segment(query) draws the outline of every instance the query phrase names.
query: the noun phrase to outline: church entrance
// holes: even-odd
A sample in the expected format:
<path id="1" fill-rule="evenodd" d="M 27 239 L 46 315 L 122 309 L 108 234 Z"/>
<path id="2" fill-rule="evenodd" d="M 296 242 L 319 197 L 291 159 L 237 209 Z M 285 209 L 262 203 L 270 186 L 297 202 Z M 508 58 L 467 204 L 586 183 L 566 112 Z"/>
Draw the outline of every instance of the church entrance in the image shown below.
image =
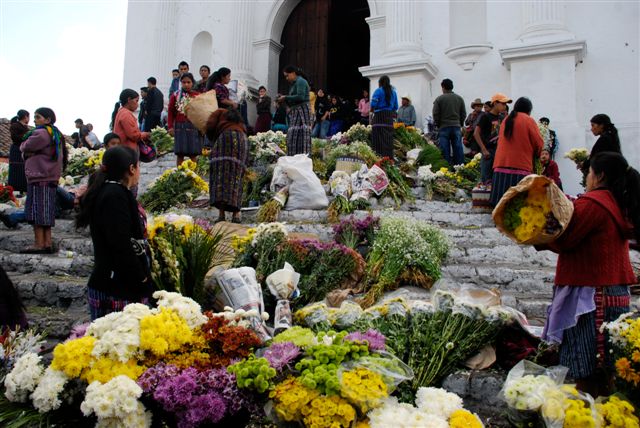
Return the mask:
<path id="1" fill-rule="evenodd" d="M 369 81 L 358 72 L 358 67 L 369 64 L 370 35 L 368 25 L 364 19 L 370 15 L 367 0 L 302 0 L 291 13 L 284 27 L 280 42 L 284 47 L 280 54 L 278 73 L 278 88 L 280 93 L 287 94 L 289 86 L 282 74 L 282 69 L 289 64 L 300 67 L 313 87 L 324 89 L 325 93 L 335 94 L 351 99 L 360 97 L 363 89 L 369 89 Z"/>

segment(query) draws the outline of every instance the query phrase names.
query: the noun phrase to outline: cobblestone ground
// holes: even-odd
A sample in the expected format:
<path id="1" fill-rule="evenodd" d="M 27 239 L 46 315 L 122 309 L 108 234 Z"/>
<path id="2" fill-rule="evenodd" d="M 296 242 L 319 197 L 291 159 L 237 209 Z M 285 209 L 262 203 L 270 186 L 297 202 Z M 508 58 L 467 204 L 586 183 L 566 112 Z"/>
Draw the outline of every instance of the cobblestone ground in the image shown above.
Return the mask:
<path id="1" fill-rule="evenodd" d="M 384 200 L 373 205 L 373 214 L 383 217 L 413 218 L 439 225 L 452 242 L 452 250 L 443 265 L 443 277 L 438 286 L 446 288 L 462 283 L 499 291 L 504 303 L 525 313 L 534 324 L 540 324 L 544 321 L 546 305 L 550 302 L 556 257 L 552 252 L 538 252 L 529 246 L 518 246 L 497 231 L 489 214 L 479 214 L 472 212 L 470 203 L 447 203 L 420 199 L 421 189 L 413 189 L 417 197 L 416 202 L 394 209 L 391 200 Z M 33 239 L 31 228 L 24 224 L 18 230 L 8 230 L 0 224 L 0 263 L 8 272 L 24 301 L 30 321 L 36 327 L 47 331 L 52 344 L 67 337 L 72 327 L 87 321 L 89 317 L 86 301 L 86 283 L 92 268 L 92 246 L 88 230 L 79 231 L 74 228 L 72 220 L 68 218 L 57 220 L 53 233 L 54 242 L 61 253 L 53 255 L 19 255 L 19 250 L 29 245 Z M 444 383 L 444 387 L 463 396 L 467 405 L 479 412 L 489 425 L 500 426 L 505 423 L 497 396 L 506 374 L 494 371 L 472 373 L 463 371 L 452 375 Z M 326 211 L 297 210 L 281 212 L 279 220 L 285 222 L 289 231 L 314 234 L 322 240 L 331 239 L 331 226 L 326 223 Z M 140 193 L 145 191 L 153 179 L 161 174 L 163 170 L 175 165 L 175 157 L 168 155 L 159 160 L 142 166 Z M 393 292 L 415 299 L 429 299 L 429 291 L 408 287 Z M 217 209 L 181 209 L 180 211 L 194 216 L 214 220 L 217 216 Z M 243 212 L 243 222 L 250 225 L 255 223 L 255 210 Z M 635 265 L 640 265 L 640 254 L 632 251 L 632 258 Z M 633 302 L 636 307 L 640 306 L 637 296 Z M 367 212 L 356 212 L 364 217 Z"/>

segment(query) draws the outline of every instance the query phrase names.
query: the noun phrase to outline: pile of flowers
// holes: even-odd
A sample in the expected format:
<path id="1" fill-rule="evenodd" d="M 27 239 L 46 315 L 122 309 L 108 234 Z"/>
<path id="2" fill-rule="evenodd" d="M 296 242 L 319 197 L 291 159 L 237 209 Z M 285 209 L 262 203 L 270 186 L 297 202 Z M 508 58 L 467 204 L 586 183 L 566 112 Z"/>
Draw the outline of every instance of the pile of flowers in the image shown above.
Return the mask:
<path id="1" fill-rule="evenodd" d="M 174 138 L 169 134 L 165 128 L 158 126 L 151 130 L 150 140 L 152 144 L 156 147 L 156 150 L 159 155 L 169 152 L 172 152 L 174 148 Z"/>
<path id="2" fill-rule="evenodd" d="M 345 332 L 330 331 L 314 333 L 309 329 L 293 327 L 275 336 L 270 346 L 262 351 L 260 356 L 251 356 L 229 367 L 229 372 L 236 375 L 237 386 L 242 390 L 250 390 L 269 397 L 272 401 L 275 414 L 281 422 L 298 422 L 307 427 L 350 427 L 357 418 L 360 422 L 371 410 L 381 406 L 400 382 L 411 378 L 411 371 L 398 360 L 389 354 L 380 353 L 365 337 L 349 335 Z"/>
<path id="3" fill-rule="evenodd" d="M 286 134 L 280 131 L 267 131 L 249 137 L 248 140 L 250 144 L 253 162 L 256 164 L 262 164 L 267 165 L 276 162 L 279 157 L 285 155 L 286 151 Z"/>
<path id="4" fill-rule="evenodd" d="M 237 321 L 242 315 L 234 313 L 202 313 L 197 303 L 176 293 L 160 291 L 153 294 L 159 305 L 153 309 L 141 304 L 130 304 L 121 312 L 112 313 L 91 323 L 85 336 L 57 345 L 53 353 L 53 359 L 49 367 L 42 367 L 40 356 L 31 351 L 19 357 L 4 382 L 6 398 L 12 402 L 28 402 L 43 415 L 65 406 L 72 406 L 80 401 L 80 410 L 86 416 L 95 415 L 99 426 L 124 426 L 149 427 L 151 422 L 151 410 L 163 409 L 153 417 L 166 417 L 184 427 L 194 427 L 204 422 L 216 422 L 243 411 L 258 412 L 249 397 L 236 387 L 236 376 L 227 372 L 225 367 L 232 361 L 246 357 L 261 343 L 257 335 Z"/>
<path id="5" fill-rule="evenodd" d="M 353 215 L 344 219 L 337 224 L 333 226 L 334 240 L 339 243 L 355 250 L 359 246 L 369 246 L 373 243 L 375 235 L 380 225 L 380 218 L 369 214 L 363 218 L 359 218 Z"/>
<path id="6" fill-rule="evenodd" d="M 576 165 L 580 166 L 587 160 L 589 156 L 589 151 L 585 148 L 573 148 L 569 150 L 569 151 L 565 153 L 564 157 L 573 161 Z"/>
<path id="7" fill-rule="evenodd" d="M 478 416 L 463 408 L 462 399 L 457 395 L 438 388 L 428 387 L 420 387 L 417 392 L 415 400 L 416 407 L 410 404 L 401 403 L 393 397 L 386 400 L 383 405 L 369 412 L 369 427 L 374 428 L 400 427 L 447 428 L 480 428 L 484 427 Z"/>
<path id="8" fill-rule="evenodd" d="M 546 193 L 546 188 L 542 187 L 533 187 L 527 191 L 521 193 L 509 200 L 504 212 L 504 227 L 521 243 L 528 241 L 543 233 L 550 234 L 556 233 L 561 227 L 551 210 L 551 206 Z"/>
<path id="9" fill-rule="evenodd" d="M 349 128 L 343 135 L 352 143 L 358 141 L 367 143 L 371 141 L 371 135 L 372 129 L 371 125 L 364 125 L 360 123 L 356 123 Z"/>
<path id="10" fill-rule="evenodd" d="M 147 211 L 154 213 L 161 213 L 173 207 L 177 207 L 190 203 L 199 196 L 208 194 L 209 190 L 208 184 L 195 172 L 196 166 L 195 162 L 186 159 L 180 166 L 168 169 L 152 183 L 145 193 L 139 198 L 140 202 Z"/>
<path id="11" fill-rule="evenodd" d="M 0 183 L 0 203 L 6 203 L 10 202 L 17 206 L 18 206 L 18 202 L 14 194 L 14 190 L 12 186 Z"/>
<path id="12" fill-rule="evenodd" d="M 367 293 L 362 302 L 365 306 L 371 306 L 385 291 L 395 288 L 403 283 L 417 285 L 427 288 L 440 278 L 441 273 L 440 269 L 441 263 L 447 256 L 449 249 L 449 242 L 442 232 L 437 228 L 425 222 L 398 218 L 384 218 L 380 224 L 380 229 L 373 242 L 372 247 L 367 259 L 367 269 L 368 279 L 371 284 Z"/>
<path id="13" fill-rule="evenodd" d="M 481 306 L 474 303 L 463 293 L 456 293 L 439 290 L 434 295 L 434 303 L 416 301 L 411 305 L 399 297 L 363 310 L 356 304 L 346 301 L 338 308 L 329 308 L 323 303 L 315 303 L 295 312 L 294 319 L 297 323 L 319 331 L 331 329 L 350 332 L 370 337 L 369 343 L 381 343 L 382 349 L 386 348 L 413 369 L 415 376 L 411 382 L 401 385 L 399 395 L 405 401 L 410 401 L 419 387 L 433 386 L 455 370 L 462 363 L 493 342 L 504 326 L 512 321 L 511 311 L 501 306 Z M 375 336 L 374 332 L 379 332 L 386 341 L 374 340 Z"/>
<path id="14" fill-rule="evenodd" d="M 393 160 L 388 157 L 384 157 L 374 164 L 384 171 L 388 178 L 389 182 L 388 186 L 381 196 L 390 196 L 395 202 L 397 206 L 406 201 L 412 200 L 413 198 L 409 185 L 400 170 L 395 164 Z"/>
<path id="15" fill-rule="evenodd" d="M 247 266 L 255 268 L 258 281 L 262 283 L 268 275 L 282 268 L 285 262 L 289 263 L 301 276 L 298 285 L 301 295 L 292 302 L 297 307 L 325 298 L 326 294 L 336 289 L 353 287 L 359 283 L 360 279 L 364 276 L 366 263 L 360 254 L 354 250 L 336 242 L 330 242 L 326 243 L 315 240 L 303 239 L 289 239 L 286 229 L 281 223 L 263 223 L 258 226 L 251 241 L 247 239 L 235 238 L 236 259 L 232 265 L 236 267 Z M 265 295 L 265 304 L 276 303 L 269 301 L 271 297 L 268 291 Z"/>
<path id="16" fill-rule="evenodd" d="M 68 175 L 75 177 L 83 177 L 89 175 L 98 170 L 101 164 L 105 149 L 91 150 L 85 147 L 80 148 L 73 148 L 69 149 L 68 165 L 66 171 Z"/>
<path id="17" fill-rule="evenodd" d="M 204 277 L 211 267 L 231 261 L 232 255 L 225 247 L 223 243 L 227 236 L 221 229 L 215 229 L 205 220 L 193 218 L 187 215 L 168 214 L 155 217 L 149 219 L 147 227 L 152 259 L 151 272 L 153 281 L 157 288 L 166 290 L 179 292 L 198 301 L 203 301 Z"/>
<path id="18" fill-rule="evenodd" d="M 571 428 L 586 427 L 638 427 L 639 419 L 634 414 L 635 409 L 631 403 L 617 396 L 600 398 L 595 402 L 589 394 L 579 392 L 573 385 L 563 384 L 566 367 L 553 367 L 545 369 L 526 360 L 521 362 L 512 369 L 508 376 L 503 389 L 503 397 L 508 406 L 508 417 L 515 426 L 531 426 L 543 422 L 547 426 L 555 426 Z"/>
<path id="19" fill-rule="evenodd" d="M 447 164 L 443 165 L 434 159 L 432 164 L 422 164 L 418 169 L 417 174 L 418 180 L 426 189 L 427 199 L 429 199 L 435 194 L 446 200 L 453 200 L 457 189 L 462 189 L 466 191 L 470 191 L 478 181 L 480 177 L 480 166 L 481 154 L 476 154 L 470 161 L 464 164 L 454 166 L 453 172 L 449 168 Z M 420 155 L 418 160 L 420 162 Z"/>
<path id="20" fill-rule="evenodd" d="M 632 399 L 640 403 L 640 316 L 636 313 L 627 313 L 622 315 L 613 322 L 607 323 L 603 326 L 607 333 L 613 348 L 613 356 L 618 386 Z"/>
<path id="21" fill-rule="evenodd" d="M 38 353 L 43 349 L 45 342 L 45 335 L 37 333 L 32 329 L 23 330 L 17 328 L 14 330 L 8 329 L 0 330 L 0 382 L 3 382 L 7 373 L 13 369 L 15 363 L 19 358 L 28 353 Z"/>

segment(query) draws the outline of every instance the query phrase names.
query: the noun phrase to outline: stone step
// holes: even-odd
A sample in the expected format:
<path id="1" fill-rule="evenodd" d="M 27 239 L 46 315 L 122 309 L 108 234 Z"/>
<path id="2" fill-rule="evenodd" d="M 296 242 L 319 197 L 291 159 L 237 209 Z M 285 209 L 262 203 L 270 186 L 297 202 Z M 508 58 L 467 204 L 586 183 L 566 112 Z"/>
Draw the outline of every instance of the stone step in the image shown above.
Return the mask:
<path id="1" fill-rule="evenodd" d="M 93 247 L 90 237 L 74 232 L 65 231 L 64 229 L 60 230 L 56 226 L 52 232 L 52 241 L 55 247 L 59 250 L 68 251 L 87 256 L 93 256 Z M 0 236 L 0 249 L 15 253 L 17 253 L 24 248 L 33 245 L 34 240 L 33 233 L 29 228 L 23 227 L 16 230 L 11 230 L 4 232 Z"/>
<path id="2" fill-rule="evenodd" d="M 86 323 L 90 321 L 90 316 L 88 306 L 84 306 L 72 307 L 65 309 L 54 307 L 28 306 L 26 308 L 29 325 L 39 331 L 45 332 L 47 336 L 52 342 L 64 340 L 68 337 L 73 327 Z"/>
<path id="3" fill-rule="evenodd" d="M 6 271 L 13 271 L 21 273 L 36 273 L 46 275 L 73 275 L 83 277 L 88 277 L 92 271 L 93 261 L 92 257 L 78 254 L 71 257 L 61 257 L 56 254 L 47 255 L 19 254 L 0 249 L 0 263 Z"/>
<path id="4" fill-rule="evenodd" d="M 65 309 L 72 307 L 78 307 L 87 305 L 87 287 L 88 277 L 83 277 L 64 275 L 50 275 L 38 273 L 30 273 L 8 272 L 8 274 L 19 294 L 24 304 L 28 306 L 35 306 L 54 307 Z"/>

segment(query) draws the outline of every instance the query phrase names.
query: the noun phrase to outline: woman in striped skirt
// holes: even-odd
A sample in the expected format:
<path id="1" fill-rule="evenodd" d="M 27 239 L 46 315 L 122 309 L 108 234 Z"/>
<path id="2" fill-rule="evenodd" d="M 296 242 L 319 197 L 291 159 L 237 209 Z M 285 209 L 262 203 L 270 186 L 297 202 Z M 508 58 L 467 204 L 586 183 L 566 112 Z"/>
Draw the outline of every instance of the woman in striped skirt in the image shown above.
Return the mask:
<path id="1" fill-rule="evenodd" d="M 240 223 L 240 212 L 242 197 L 243 181 L 249 150 L 244 123 L 239 111 L 234 109 L 219 109 L 212 113 L 207 123 L 207 137 L 214 142 L 211 153 L 210 176 L 210 204 L 219 209 L 218 221 L 225 221 L 225 211 L 232 211 L 232 222 Z"/>
<path id="2" fill-rule="evenodd" d="M 52 234 L 52 228 L 55 224 L 56 192 L 58 181 L 66 165 L 66 146 L 64 138 L 58 128 L 54 126 L 56 119 L 55 113 L 49 108 L 43 107 L 36 110 L 34 117 L 36 128 L 25 135 L 25 139 L 20 148 L 25 160 L 25 172 L 28 184 L 27 189 L 27 198 L 25 206 L 25 215 L 28 222 L 34 226 L 35 245 L 25 249 L 21 252 L 32 254 L 48 254 L 53 253 Z"/>
<path id="3" fill-rule="evenodd" d="M 29 130 L 28 124 L 30 117 L 29 112 L 25 110 L 19 110 L 14 118 L 11 119 L 10 132 L 12 143 L 9 155 L 9 163 L 8 184 L 12 187 L 14 191 L 27 192 L 27 182 L 25 172 L 24 162 L 20 148 L 24 136 Z"/>
<path id="4" fill-rule="evenodd" d="M 197 156 L 201 154 L 202 150 L 202 138 L 199 132 L 194 125 L 190 122 L 185 113 L 185 108 L 191 98 L 197 97 L 198 93 L 192 89 L 194 82 L 194 76 L 190 73 L 186 73 L 181 76 L 181 89 L 170 96 L 168 107 L 168 125 L 169 133 L 175 137 L 174 150 L 177 157 L 177 166 L 181 165 L 185 156 L 189 157 L 192 161 L 196 162 Z"/>
<path id="5" fill-rule="evenodd" d="M 539 157 L 544 143 L 537 124 L 530 116 L 532 109 L 532 103 L 528 98 L 522 97 L 515 101 L 513 110 L 503 122 L 500 128 L 497 147 L 493 165 L 493 172 L 492 189 L 490 199 L 491 203 L 495 206 L 509 188 L 518 184 L 521 179 L 533 172 L 534 159 Z"/>
<path id="6" fill-rule="evenodd" d="M 284 74 L 287 81 L 292 84 L 288 95 L 278 97 L 278 101 L 285 101 L 290 107 L 288 114 L 287 147 L 287 155 L 292 156 L 298 154 L 308 154 L 311 150 L 311 134 L 312 118 L 309 103 L 309 96 L 310 88 L 308 83 L 303 77 L 299 75 L 298 69 L 290 65 L 284 68 Z"/>
<path id="7" fill-rule="evenodd" d="M 375 90 L 371 99 L 370 107 L 373 112 L 372 127 L 372 148 L 379 156 L 393 158 L 393 147 L 394 133 L 393 122 L 398 106 L 397 92 L 391 87 L 389 76 L 383 75 L 379 80 L 379 87 Z"/>
<path id="8" fill-rule="evenodd" d="M 629 311 L 630 298 L 629 285 L 636 282 L 629 255 L 629 237 L 640 238 L 640 208 L 636 199 L 640 189 L 640 174 L 630 166 L 620 153 L 604 152 L 593 157 L 587 180 L 586 192 L 574 202 L 574 214 L 566 231 L 554 242 L 545 246 L 537 246 L 538 250 L 549 249 L 559 254 L 556 271 L 554 292 L 543 334 L 543 341 L 560 344 L 560 363 L 569 368 L 569 375 L 577 381 L 578 388 L 594 396 L 608 395 L 613 378 L 613 367 L 606 333 L 600 330 L 603 323 L 612 321 L 622 314 Z"/>

